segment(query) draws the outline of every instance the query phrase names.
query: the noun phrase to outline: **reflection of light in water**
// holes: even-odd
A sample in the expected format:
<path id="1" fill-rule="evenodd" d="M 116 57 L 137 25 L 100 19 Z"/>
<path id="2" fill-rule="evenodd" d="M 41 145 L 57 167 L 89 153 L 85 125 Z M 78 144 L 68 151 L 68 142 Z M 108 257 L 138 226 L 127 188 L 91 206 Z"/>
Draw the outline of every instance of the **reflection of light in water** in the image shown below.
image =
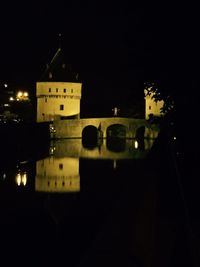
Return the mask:
<path id="1" fill-rule="evenodd" d="M 103 138 L 101 146 L 90 149 L 83 147 L 81 139 L 67 139 L 54 141 L 51 146 L 56 148 L 54 152 L 53 157 L 59 158 L 64 157 L 82 158 L 101 159 L 109 159 L 113 160 L 128 159 L 135 159 L 142 158 L 146 157 L 147 153 L 150 151 L 155 139 L 149 138 L 144 138 L 140 144 L 140 140 L 132 139 L 126 139 L 122 140 L 122 146 L 117 145 L 117 150 L 114 143 L 108 147 L 109 140 Z"/>
<path id="2" fill-rule="evenodd" d="M 27 174 L 25 172 L 22 176 L 22 184 L 25 186 L 27 182 Z"/>
<path id="3" fill-rule="evenodd" d="M 55 150 L 55 146 L 50 146 L 50 149 L 49 154 L 52 155 L 53 155 Z"/>
<path id="4" fill-rule="evenodd" d="M 113 169 L 116 169 L 117 167 L 117 161 L 115 159 L 113 162 Z"/>
<path id="5" fill-rule="evenodd" d="M 138 141 L 136 140 L 135 139 L 134 144 L 135 149 L 139 148 L 138 147 Z"/>
<path id="6" fill-rule="evenodd" d="M 45 192 L 59 193 L 70 192 L 80 192 L 80 186 L 79 163 L 79 158 L 62 157 L 60 158 L 50 157 L 36 162 L 36 170 L 35 189 L 36 191 Z"/>
<path id="7" fill-rule="evenodd" d="M 123 146 L 118 150 L 113 149 L 113 151 L 109 150 L 107 146 L 108 143 L 106 139 L 101 140 L 101 145 L 92 149 L 93 150 L 83 147 L 81 139 L 66 139 L 62 140 L 52 141 L 49 149 L 50 157 L 37 161 L 36 164 L 35 190 L 39 192 L 57 193 L 76 192 L 80 192 L 79 158 L 100 159 L 108 159 L 113 161 L 113 169 L 117 169 L 117 161 L 123 159 L 139 159 L 144 158 L 154 143 L 154 139 L 149 138 L 142 140 L 143 144 L 142 149 L 138 140 L 133 139 L 129 139 L 123 140 Z"/>
<path id="8" fill-rule="evenodd" d="M 22 175 L 18 174 L 16 176 L 16 182 L 19 187 L 21 183 L 21 176 Z"/>
<path id="9" fill-rule="evenodd" d="M 146 151 L 150 151 L 150 150 L 152 147 L 155 140 L 155 139 L 148 138 L 150 139 L 146 138 L 148 139 L 144 139 L 144 146 Z"/>
<path id="10" fill-rule="evenodd" d="M 27 183 L 27 175 L 24 171 L 24 173 L 17 173 L 16 178 L 16 182 L 18 186 L 22 186 L 21 185 L 25 186 Z"/>

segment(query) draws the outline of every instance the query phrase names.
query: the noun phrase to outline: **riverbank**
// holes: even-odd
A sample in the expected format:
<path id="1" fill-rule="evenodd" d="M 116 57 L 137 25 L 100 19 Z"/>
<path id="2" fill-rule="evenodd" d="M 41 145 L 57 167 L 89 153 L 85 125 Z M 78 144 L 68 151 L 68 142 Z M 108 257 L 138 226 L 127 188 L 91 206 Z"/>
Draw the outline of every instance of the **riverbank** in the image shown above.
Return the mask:
<path id="1" fill-rule="evenodd" d="M 49 124 L 47 123 L 38 124 L 38 123 L 33 122 L 31 123 L 23 123 L 15 124 L 13 123 L 0 125 L 0 138 L 1 148 L 0 159 L 3 164 L 8 164 L 14 161 L 24 159 L 38 157 L 42 152 L 42 154 L 46 151 L 49 146 L 50 139 L 49 134 Z"/>

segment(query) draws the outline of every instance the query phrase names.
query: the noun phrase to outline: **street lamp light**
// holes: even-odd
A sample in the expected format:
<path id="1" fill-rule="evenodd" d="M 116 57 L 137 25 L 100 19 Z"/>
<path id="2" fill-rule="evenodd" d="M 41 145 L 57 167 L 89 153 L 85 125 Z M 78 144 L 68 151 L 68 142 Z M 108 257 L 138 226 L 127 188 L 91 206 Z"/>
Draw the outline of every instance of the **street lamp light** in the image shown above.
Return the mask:
<path id="1" fill-rule="evenodd" d="M 22 100 L 29 100 L 29 96 L 28 92 L 24 91 L 26 92 L 19 91 L 17 94 L 17 101 Z"/>

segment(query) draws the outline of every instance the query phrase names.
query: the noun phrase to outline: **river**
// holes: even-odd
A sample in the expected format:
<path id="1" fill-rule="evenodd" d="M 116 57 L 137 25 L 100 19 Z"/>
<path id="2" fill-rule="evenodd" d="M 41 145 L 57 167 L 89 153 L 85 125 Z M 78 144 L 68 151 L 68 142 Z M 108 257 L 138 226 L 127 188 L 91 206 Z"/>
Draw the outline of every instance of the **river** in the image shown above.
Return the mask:
<path id="1" fill-rule="evenodd" d="M 191 262 L 190 244 L 187 230 L 185 224 L 185 214 L 176 180 L 176 176 L 170 162 L 155 151 L 155 140 L 145 140 L 141 143 L 133 139 L 104 140 L 94 147 L 84 146 L 81 139 L 67 139 L 65 140 L 52 141 L 46 151 L 37 158 L 33 157 L 24 158 L 6 165 L 1 165 L 0 174 L 0 181 L 1 249 L 0 253 L 3 266 L 58 266 L 152 266 L 180 266 Z"/>

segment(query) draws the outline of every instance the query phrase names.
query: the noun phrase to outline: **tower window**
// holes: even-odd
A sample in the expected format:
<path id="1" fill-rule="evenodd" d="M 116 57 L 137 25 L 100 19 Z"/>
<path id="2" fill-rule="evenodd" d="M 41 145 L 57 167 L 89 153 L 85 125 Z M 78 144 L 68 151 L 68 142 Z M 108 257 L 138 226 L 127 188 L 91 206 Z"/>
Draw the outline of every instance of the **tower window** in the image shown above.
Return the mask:
<path id="1" fill-rule="evenodd" d="M 63 164 L 61 164 L 63 163 L 59 164 L 59 169 L 62 170 L 63 168 Z"/>
<path id="2" fill-rule="evenodd" d="M 58 92 L 58 88 L 56 88 L 56 92 Z"/>
<path id="3" fill-rule="evenodd" d="M 73 89 L 71 89 L 71 93 L 73 93 Z"/>
<path id="4" fill-rule="evenodd" d="M 66 89 L 63 89 L 63 92 L 66 93 Z"/>
<path id="5" fill-rule="evenodd" d="M 149 106 L 149 110 L 151 110 L 151 106 Z"/>
<path id="6" fill-rule="evenodd" d="M 45 102 L 47 102 L 47 98 L 45 98 Z"/>
<path id="7" fill-rule="evenodd" d="M 64 110 L 64 105 L 60 105 L 60 110 Z"/>
<path id="8" fill-rule="evenodd" d="M 49 88 L 49 92 L 51 92 L 51 88 Z"/>

